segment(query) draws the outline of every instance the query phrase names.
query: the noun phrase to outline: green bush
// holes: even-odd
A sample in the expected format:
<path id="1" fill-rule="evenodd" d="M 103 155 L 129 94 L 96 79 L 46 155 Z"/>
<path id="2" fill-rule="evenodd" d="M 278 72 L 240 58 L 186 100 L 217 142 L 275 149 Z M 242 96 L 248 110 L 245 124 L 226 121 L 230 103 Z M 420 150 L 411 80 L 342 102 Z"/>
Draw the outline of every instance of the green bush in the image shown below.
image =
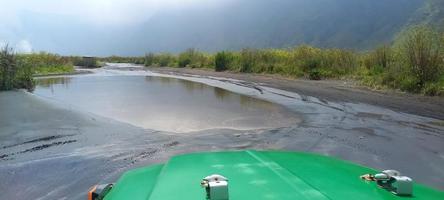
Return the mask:
<path id="1" fill-rule="evenodd" d="M 26 62 L 14 53 L 12 48 L 6 46 L 0 50 L 0 90 L 7 90 L 24 88 L 25 89 L 32 90 L 34 87 L 34 82 L 32 76 L 33 76 L 33 72 L 30 66 L 26 64 Z"/>
<path id="2" fill-rule="evenodd" d="M 444 65 L 443 54 L 443 44 L 442 39 L 438 32 L 434 30 L 429 27 L 423 26 L 418 26 L 412 28 L 403 34 L 399 40 L 398 43 L 401 52 L 400 52 L 405 64 L 409 69 L 417 78 L 421 87 L 423 87 L 426 83 L 436 81 L 438 80 L 442 72 L 442 69 Z"/>
<path id="3" fill-rule="evenodd" d="M 71 58 L 73 65 L 88 68 L 96 68 L 100 67 L 99 63 L 97 59 L 98 58 L 92 57 L 73 57 Z"/>
<path id="4" fill-rule="evenodd" d="M 153 66 L 155 64 L 156 58 L 155 54 L 153 53 L 149 53 L 145 55 L 145 60 L 144 65 L 147 66 Z"/>
<path id="5" fill-rule="evenodd" d="M 189 49 L 184 52 L 180 53 L 179 56 L 177 63 L 178 63 L 179 67 L 187 67 L 190 63 L 191 65 L 191 62 L 193 58 L 195 51 L 194 49 Z"/>
<path id="6" fill-rule="evenodd" d="M 162 67 L 165 67 L 174 65 L 175 61 L 175 57 L 171 54 L 167 53 L 163 53 L 158 55 L 158 60 L 157 64 Z"/>
<path id="7" fill-rule="evenodd" d="M 205 54 L 194 49 L 189 49 L 184 52 L 180 53 L 177 59 L 178 65 L 179 67 L 183 67 L 200 68 L 208 66 L 212 66 L 213 64 L 211 61 L 211 56 L 205 55 Z"/>
<path id="8" fill-rule="evenodd" d="M 74 71 L 73 62 L 73 57 L 63 57 L 56 54 L 52 54 L 44 52 L 39 52 L 41 53 L 25 54 L 17 55 L 23 64 L 32 69 L 34 73 L 41 75 L 53 74 L 64 73 L 69 73 Z"/>
<path id="9" fill-rule="evenodd" d="M 319 69 L 314 68 L 310 70 L 309 75 L 309 79 L 312 80 L 321 80 L 321 73 Z"/>
<path id="10" fill-rule="evenodd" d="M 99 58 L 98 61 L 106 62 L 117 63 L 127 63 L 140 64 L 144 64 L 145 62 L 145 57 L 131 57 L 113 56 L 108 56 L 110 57 Z"/>
<path id="11" fill-rule="evenodd" d="M 233 57 L 232 56 L 229 52 L 221 51 L 223 52 L 218 52 L 215 56 L 215 71 L 219 71 L 218 72 L 227 70 L 229 66 L 232 61 Z"/>
<path id="12" fill-rule="evenodd" d="M 419 92 L 421 88 L 421 84 L 420 86 L 419 81 L 415 76 L 404 76 L 399 79 L 399 80 L 394 82 L 394 83 L 398 83 L 398 85 L 392 85 L 392 88 L 398 88 L 402 90 L 402 91 L 415 92 Z"/>
<path id="13" fill-rule="evenodd" d="M 25 64 L 22 60 L 18 59 L 18 63 L 19 69 L 16 74 L 16 80 L 15 87 L 18 88 L 23 88 L 29 90 L 27 91 L 31 91 L 33 90 L 35 86 L 35 82 L 33 78 L 33 75 L 34 73 L 31 67 L 25 65 Z"/>
<path id="14" fill-rule="evenodd" d="M 426 83 L 422 91 L 425 95 L 434 96 L 444 96 L 444 84 L 438 83 Z"/>
<path id="15" fill-rule="evenodd" d="M 0 90 L 10 90 L 14 88 L 16 79 L 16 74 L 18 70 L 17 61 L 16 55 L 13 53 L 13 49 L 7 46 L 0 50 L 0 73 L 1 75 Z"/>
<path id="16" fill-rule="evenodd" d="M 243 49 L 240 53 L 239 62 L 240 60 L 240 65 L 239 72 L 247 73 L 252 72 L 255 67 L 257 59 L 257 52 L 256 50 L 248 49 Z"/>

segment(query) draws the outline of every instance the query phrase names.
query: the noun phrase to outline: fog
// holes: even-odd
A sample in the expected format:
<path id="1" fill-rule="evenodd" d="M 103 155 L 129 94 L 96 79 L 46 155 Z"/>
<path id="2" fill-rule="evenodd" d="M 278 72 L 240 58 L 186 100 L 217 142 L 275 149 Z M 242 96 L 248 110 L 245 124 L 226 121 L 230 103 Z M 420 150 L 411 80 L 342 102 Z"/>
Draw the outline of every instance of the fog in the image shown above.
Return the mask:
<path id="1" fill-rule="evenodd" d="M 31 52 L 46 51 L 66 55 L 86 55 L 97 56 L 120 55 L 143 55 L 148 52 L 170 52 L 175 53 L 191 48 L 212 52 L 222 50 L 236 50 L 249 47 L 254 48 L 285 48 L 303 44 L 308 44 L 319 47 L 328 47 L 358 49 L 368 49 L 390 41 L 411 19 L 423 5 L 423 0 L 282 0 L 271 1 L 267 0 L 41 0 L 37 1 L 21 0 L 0 0 L 0 47 L 8 44 L 20 52 Z"/>

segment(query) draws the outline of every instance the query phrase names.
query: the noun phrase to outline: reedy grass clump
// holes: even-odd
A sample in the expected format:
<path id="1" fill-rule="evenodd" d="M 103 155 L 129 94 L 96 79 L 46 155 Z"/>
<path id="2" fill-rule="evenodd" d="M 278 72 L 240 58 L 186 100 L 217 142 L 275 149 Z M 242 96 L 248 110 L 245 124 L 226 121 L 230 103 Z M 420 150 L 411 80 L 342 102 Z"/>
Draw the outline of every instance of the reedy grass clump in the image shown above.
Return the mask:
<path id="1" fill-rule="evenodd" d="M 87 57 L 71 56 L 73 57 L 68 57 L 70 61 L 71 61 L 74 66 L 77 66 L 87 68 L 97 68 L 102 67 L 103 63 L 102 63 L 95 57 Z"/>
<path id="2" fill-rule="evenodd" d="M 18 57 L 24 64 L 31 69 L 34 74 L 41 75 L 45 75 L 65 73 L 69 73 L 74 71 L 73 62 L 73 57 L 65 57 L 55 54 L 48 53 L 44 52 L 38 52 L 40 53 L 24 54 L 19 54 Z"/>
<path id="3" fill-rule="evenodd" d="M 98 61 L 102 62 L 119 63 L 129 63 L 140 64 L 144 64 L 145 62 L 145 57 L 134 57 L 116 56 L 115 55 L 113 56 L 98 58 Z"/>
<path id="4" fill-rule="evenodd" d="M 23 89 L 33 90 L 34 86 L 34 82 L 32 76 L 33 72 L 29 65 L 26 64 L 23 59 L 17 56 L 13 49 L 6 45 L 5 47 L 0 50 L 0 90 L 5 90 L 18 89 L 25 88 Z"/>
<path id="5" fill-rule="evenodd" d="M 399 36 L 393 46 L 383 46 L 372 51 L 363 56 L 363 62 L 364 70 L 361 70 L 360 78 L 363 80 L 363 83 L 374 87 L 385 87 L 397 89 L 410 92 L 421 93 L 428 95 L 444 95 L 444 37 L 434 30 L 429 27 L 423 26 L 418 26 L 410 29 Z"/>
<path id="6" fill-rule="evenodd" d="M 444 95 L 444 35 L 428 27 L 418 26 L 410 29 L 400 35 L 393 45 L 383 45 L 367 52 L 359 52 L 343 49 L 325 49 L 304 45 L 298 47 L 285 49 L 252 49 L 248 48 L 237 51 L 221 51 L 214 54 L 209 54 L 190 49 L 177 55 L 165 53 L 156 54 L 151 53 L 145 55 L 145 66 L 157 66 L 210 68 L 216 71 L 229 71 L 245 73 L 276 74 L 288 77 L 304 77 L 315 80 L 330 78 L 351 78 L 360 80 L 363 84 L 375 88 L 390 88 L 430 95 Z"/>

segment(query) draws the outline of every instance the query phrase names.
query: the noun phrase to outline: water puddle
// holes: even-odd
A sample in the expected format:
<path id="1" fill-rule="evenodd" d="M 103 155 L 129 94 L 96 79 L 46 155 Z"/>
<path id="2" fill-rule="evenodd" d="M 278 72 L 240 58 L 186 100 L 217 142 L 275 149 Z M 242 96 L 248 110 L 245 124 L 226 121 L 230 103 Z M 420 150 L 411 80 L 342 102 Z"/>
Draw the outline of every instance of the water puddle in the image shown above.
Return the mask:
<path id="1" fill-rule="evenodd" d="M 210 129 L 234 129 L 243 130 L 282 127 L 295 125 L 302 120 L 294 113 L 277 104 L 228 91 L 223 89 L 192 81 L 167 77 L 147 76 L 75 76 L 73 77 L 61 77 L 38 79 L 34 94 L 66 104 L 74 108 L 121 121 L 145 128 L 173 132 L 189 132 Z"/>

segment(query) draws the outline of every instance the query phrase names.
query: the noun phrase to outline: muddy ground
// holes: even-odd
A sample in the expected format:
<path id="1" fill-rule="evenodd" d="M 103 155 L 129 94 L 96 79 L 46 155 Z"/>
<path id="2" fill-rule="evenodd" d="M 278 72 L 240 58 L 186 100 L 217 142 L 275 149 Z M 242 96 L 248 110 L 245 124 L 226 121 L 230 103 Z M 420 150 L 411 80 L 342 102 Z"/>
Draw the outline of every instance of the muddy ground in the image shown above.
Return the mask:
<path id="1" fill-rule="evenodd" d="M 252 82 L 260 83 L 265 86 L 276 88 L 322 99 L 335 102 L 343 102 L 364 103 L 388 108 L 396 111 L 444 120 L 444 97 L 433 97 L 404 93 L 392 90 L 380 91 L 373 91 L 354 82 L 349 80 L 329 80 L 315 81 L 300 79 L 291 79 L 280 76 L 266 75 L 258 75 L 241 73 L 225 72 L 215 72 L 212 70 L 208 70 L 185 68 L 153 67 L 148 70 L 160 73 L 185 75 L 189 74 L 205 76 L 223 77 L 230 78 Z"/>
<path id="2" fill-rule="evenodd" d="M 268 149 L 315 152 L 351 161 L 378 169 L 397 169 L 421 183 L 444 190 L 444 126 L 442 126 L 443 113 L 440 99 L 427 98 L 423 111 L 418 103 L 423 97 L 404 95 L 392 95 L 351 88 L 326 82 L 315 82 L 280 80 L 275 80 L 268 77 L 224 73 L 216 75 L 221 77 L 226 76 L 242 80 L 221 79 L 207 76 L 215 76 L 213 72 L 189 70 L 178 71 L 174 69 L 161 68 L 152 70 L 164 73 L 192 73 L 204 76 L 192 76 L 188 75 L 175 77 L 200 82 L 280 104 L 303 117 L 303 121 L 293 126 L 269 129 L 247 130 L 215 129 L 184 134 L 145 129 L 110 118 L 78 110 L 23 91 L 0 92 L 0 199 L 85 199 L 88 187 L 97 183 L 114 182 L 124 171 L 149 164 L 166 161 L 170 156 L 185 152 L 254 149 Z M 109 69 L 108 73 L 119 73 Z M 404 111 L 404 106 L 412 109 Z"/>

